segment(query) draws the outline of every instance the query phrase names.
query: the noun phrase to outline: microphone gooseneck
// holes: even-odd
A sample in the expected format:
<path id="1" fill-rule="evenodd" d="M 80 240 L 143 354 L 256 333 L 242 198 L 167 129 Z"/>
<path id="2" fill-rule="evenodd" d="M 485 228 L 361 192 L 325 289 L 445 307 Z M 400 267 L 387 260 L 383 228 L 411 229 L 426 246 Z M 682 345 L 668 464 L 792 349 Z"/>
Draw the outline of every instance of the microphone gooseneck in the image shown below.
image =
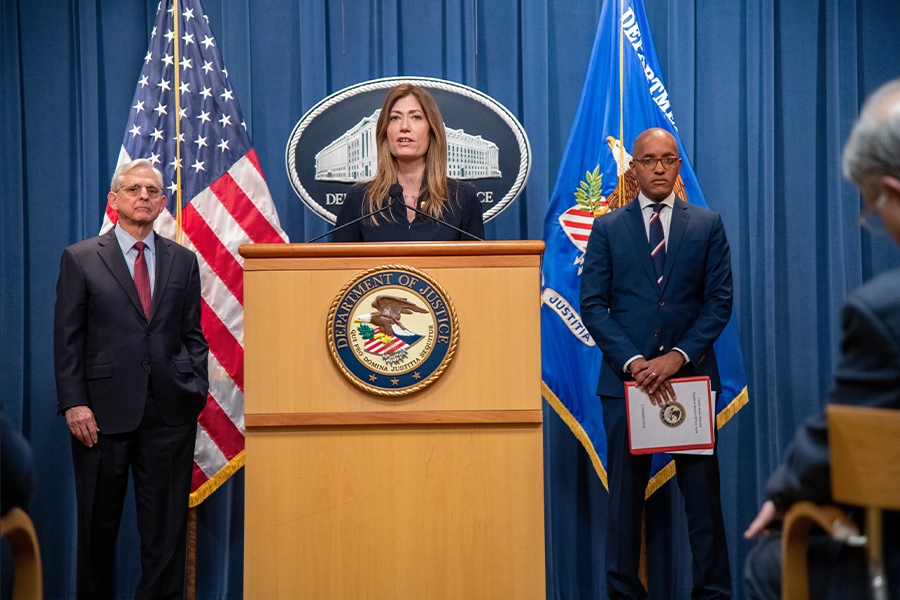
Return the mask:
<path id="1" fill-rule="evenodd" d="M 406 208 L 434 222 L 458 232 L 471 239 L 479 241 L 484 241 L 483 239 L 473 234 L 447 222 L 437 217 L 431 215 L 420 209 L 415 205 L 406 205 L 403 198 L 403 187 L 398 183 L 393 183 L 388 190 L 388 201 L 385 206 L 377 210 L 368 212 L 358 217 L 340 225 L 327 232 L 308 240 L 306 243 L 314 242 L 328 235 L 368 218 L 381 213 L 391 208 L 395 202 L 399 202 Z"/>
<path id="2" fill-rule="evenodd" d="M 403 192 L 402 187 L 398 184 L 393 184 L 389 190 L 389 196 L 387 204 L 380 209 L 368 212 L 358 217 L 340 225 L 326 232 L 307 241 L 306 243 L 312 243 L 328 235 L 368 218 L 386 211 L 392 207 L 394 202 L 398 200 L 397 195 L 402 203 L 402 196 Z M 399 193 L 395 193 L 399 189 Z"/>
<path id="3" fill-rule="evenodd" d="M 474 240 L 482 242 L 486 240 L 447 222 L 439 218 L 433 216 L 425 212 L 414 206 L 407 205 L 406 208 L 413 210 L 416 213 L 441 225 L 445 226 Z"/>

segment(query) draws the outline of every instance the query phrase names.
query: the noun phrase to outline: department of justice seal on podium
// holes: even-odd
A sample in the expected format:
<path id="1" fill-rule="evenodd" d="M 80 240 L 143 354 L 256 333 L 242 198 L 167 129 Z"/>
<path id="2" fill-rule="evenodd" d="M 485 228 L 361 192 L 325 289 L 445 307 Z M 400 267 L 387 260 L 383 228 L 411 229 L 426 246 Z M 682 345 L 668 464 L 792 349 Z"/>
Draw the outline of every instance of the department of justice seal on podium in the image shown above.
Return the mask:
<path id="1" fill-rule="evenodd" d="M 332 356 L 341 372 L 356 386 L 371 393 L 387 396 L 399 396 L 419 391 L 437 380 L 447 368 L 455 353 L 458 339 L 458 320 L 451 300 L 439 283 L 426 273 L 405 265 L 384 265 L 367 270 L 357 275 L 342 288 L 331 305 L 327 321 L 327 339 Z"/>

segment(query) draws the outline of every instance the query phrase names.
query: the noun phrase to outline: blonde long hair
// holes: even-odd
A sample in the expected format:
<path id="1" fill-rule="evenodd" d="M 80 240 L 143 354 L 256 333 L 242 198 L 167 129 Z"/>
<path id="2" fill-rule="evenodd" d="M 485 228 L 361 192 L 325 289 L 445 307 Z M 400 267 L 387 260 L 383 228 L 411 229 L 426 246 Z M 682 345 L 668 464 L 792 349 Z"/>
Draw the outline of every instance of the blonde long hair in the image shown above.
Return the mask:
<path id="1" fill-rule="evenodd" d="M 366 186 L 365 197 L 366 210 L 371 213 L 384 207 L 387 201 L 390 187 L 398 181 L 397 159 L 390 152 L 387 134 L 391 110 L 397 101 L 408 96 L 413 96 L 418 100 L 430 129 L 428 148 L 424 157 L 426 188 L 420 195 L 424 194 L 426 199 L 422 206 L 422 210 L 433 217 L 442 218 L 448 199 L 448 187 L 446 170 L 447 158 L 447 147 L 445 130 L 441 114 L 435 101 L 425 88 L 405 83 L 392 88 L 385 98 L 376 125 L 375 137 L 377 146 L 378 160 L 377 171 L 373 180 Z"/>

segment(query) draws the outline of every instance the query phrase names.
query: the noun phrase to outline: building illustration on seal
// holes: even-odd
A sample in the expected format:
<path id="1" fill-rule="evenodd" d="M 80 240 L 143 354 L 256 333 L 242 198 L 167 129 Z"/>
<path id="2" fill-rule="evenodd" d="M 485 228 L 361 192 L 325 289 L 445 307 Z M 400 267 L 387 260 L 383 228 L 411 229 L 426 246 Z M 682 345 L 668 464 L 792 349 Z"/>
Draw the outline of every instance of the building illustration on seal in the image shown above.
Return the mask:
<path id="1" fill-rule="evenodd" d="M 365 117 L 315 155 L 315 180 L 320 181 L 330 181 L 352 183 L 369 180 L 374 177 L 377 167 L 377 145 L 375 141 L 375 127 L 381 108 Z M 447 175 L 459 179 L 501 178 L 502 174 L 499 168 L 499 149 L 497 144 L 478 135 L 467 134 L 461 129 L 452 129 L 445 126 L 447 142 Z"/>

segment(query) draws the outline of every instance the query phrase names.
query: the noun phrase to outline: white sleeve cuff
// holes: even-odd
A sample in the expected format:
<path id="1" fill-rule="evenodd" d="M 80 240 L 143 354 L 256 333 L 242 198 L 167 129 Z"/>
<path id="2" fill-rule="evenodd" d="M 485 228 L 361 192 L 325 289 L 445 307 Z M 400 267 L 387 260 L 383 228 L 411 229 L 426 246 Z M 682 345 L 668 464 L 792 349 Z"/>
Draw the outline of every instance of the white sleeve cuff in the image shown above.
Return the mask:
<path id="1" fill-rule="evenodd" d="M 643 356 L 639 354 L 632 357 L 627 361 L 625 363 L 623 366 L 623 372 L 630 375 L 631 373 L 630 369 L 630 365 L 635 359 L 639 358 L 643 358 Z"/>

